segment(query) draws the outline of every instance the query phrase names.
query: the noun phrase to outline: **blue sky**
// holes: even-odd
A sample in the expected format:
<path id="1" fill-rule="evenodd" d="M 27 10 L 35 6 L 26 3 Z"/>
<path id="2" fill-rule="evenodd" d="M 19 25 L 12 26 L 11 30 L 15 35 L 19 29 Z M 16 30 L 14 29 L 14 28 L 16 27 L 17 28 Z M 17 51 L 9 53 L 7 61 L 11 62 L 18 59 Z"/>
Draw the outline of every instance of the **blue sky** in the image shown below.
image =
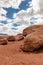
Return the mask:
<path id="1" fill-rule="evenodd" d="M 30 0 L 24 0 L 24 2 L 23 0 L 19 6 L 19 9 L 15 9 L 11 7 L 9 8 L 4 8 L 7 12 L 6 17 L 10 18 L 11 20 L 13 18 L 13 14 L 16 13 L 17 13 L 21 10 L 27 10 L 25 9 L 29 8 L 29 6 L 28 2 L 32 1 Z"/>
<path id="2" fill-rule="evenodd" d="M 40 0 L 35 1 L 37 0 L 0 0 L 0 34 L 14 35 L 18 34 L 23 32 L 23 28 L 24 29 L 29 26 L 35 24 L 39 24 L 39 20 L 41 25 L 42 22 L 43 24 L 43 15 L 40 13 L 43 13 L 42 9 L 43 11 L 43 0 L 40 1 Z M 40 16 L 40 14 L 41 14 L 41 15 Z"/>
<path id="3" fill-rule="evenodd" d="M 15 32 L 15 34 L 18 34 L 20 31 L 21 30 L 26 27 L 26 25 L 17 23 L 15 20 L 17 19 L 15 17 L 12 16 L 18 13 L 21 11 L 22 12 L 22 10 L 26 11 L 29 8 L 29 3 L 31 0 L 24 0 L 23 2 L 22 0 L 15 0 L 15 3 L 14 3 L 14 0 L 11 1 L 10 0 L 8 1 L 8 0 L 4 1 L 1 2 L 1 0 L 0 1 L 1 10 L 0 11 L 1 13 L 0 13 L 0 34 L 3 34 L 4 33 L 4 34 L 9 34 L 9 35 L 12 35 L 13 34 L 14 35 L 14 33 L 13 32 Z M 5 2 L 5 3 L 4 2 Z M 3 3 L 4 3 L 4 4 Z M 10 4 L 9 4 L 10 3 Z M 11 6 L 12 6 L 12 7 Z M 18 21 L 18 20 L 17 21 Z M 13 21 L 13 22 L 12 22 Z M 21 21 L 20 22 L 21 22 Z"/>

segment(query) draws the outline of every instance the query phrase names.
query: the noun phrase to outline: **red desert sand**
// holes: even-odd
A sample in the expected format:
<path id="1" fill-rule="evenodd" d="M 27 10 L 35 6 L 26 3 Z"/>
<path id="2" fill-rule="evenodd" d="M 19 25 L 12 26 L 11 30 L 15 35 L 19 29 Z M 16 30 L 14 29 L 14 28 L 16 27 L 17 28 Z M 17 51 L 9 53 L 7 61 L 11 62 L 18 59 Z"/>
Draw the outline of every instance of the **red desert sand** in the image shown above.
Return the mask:
<path id="1" fill-rule="evenodd" d="M 23 33 L 19 35 L 19 34 L 17 36 L 0 36 L 0 65 L 43 65 L 43 25 L 34 25 L 27 28 L 23 30 Z M 32 48 L 30 48 L 30 50 L 29 50 L 29 47 L 32 47 Z M 33 51 L 33 47 L 34 47 L 34 51 Z M 26 46 L 27 46 L 27 49 L 26 49 Z M 32 53 L 31 50 L 32 50 Z M 16 38 L 16 37 L 18 37 Z M 25 51 L 25 50 L 27 50 Z M 6 43 L 6 44 L 5 43 Z M 30 45 L 30 46 L 29 46 Z M 25 47 L 25 48 L 24 48 Z M 24 49 L 25 49 L 25 50 Z M 37 49 L 37 50 L 36 50 Z M 28 52 L 27 52 L 28 51 Z"/>

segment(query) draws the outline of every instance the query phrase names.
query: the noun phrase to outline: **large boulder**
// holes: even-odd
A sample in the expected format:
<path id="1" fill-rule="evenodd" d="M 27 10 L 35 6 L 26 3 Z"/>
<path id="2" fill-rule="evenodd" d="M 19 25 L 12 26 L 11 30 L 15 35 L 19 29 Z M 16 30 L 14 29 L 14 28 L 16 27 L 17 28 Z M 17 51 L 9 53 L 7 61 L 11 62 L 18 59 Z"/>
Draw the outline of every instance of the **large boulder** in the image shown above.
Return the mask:
<path id="1" fill-rule="evenodd" d="M 18 34 L 15 36 L 15 40 L 18 41 L 25 39 L 23 38 L 25 37 L 21 34 Z"/>
<path id="2" fill-rule="evenodd" d="M 0 45 L 7 45 L 7 40 L 5 39 L 0 39 Z"/>
<path id="3" fill-rule="evenodd" d="M 7 40 L 10 42 L 13 41 L 15 41 L 15 37 L 13 36 L 8 36 Z"/>
<path id="4" fill-rule="evenodd" d="M 43 30 L 43 25 L 34 25 L 30 26 L 23 30 L 23 35 L 25 36 L 36 31 Z"/>
<path id="5" fill-rule="evenodd" d="M 33 51 L 39 49 L 42 45 L 43 47 L 43 27 L 42 25 L 40 30 L 40 25 L 37 31 L 36 29 L 36 31 L 29 34 L 25 37 L 24 42 L 24 43 L 21 47 L 22 50 L 25 51 Z M 33 27 L 34 27 L 34 26 L 33 25 Z M 36 28 L 37 28 L 37 27 L 36 26 Z"/>
<path id="6" fill-rule="evenodd" d="M 22 35 L 25 37 L 26 37 L 27 33 L 25 32 L 24 31 Z"/>

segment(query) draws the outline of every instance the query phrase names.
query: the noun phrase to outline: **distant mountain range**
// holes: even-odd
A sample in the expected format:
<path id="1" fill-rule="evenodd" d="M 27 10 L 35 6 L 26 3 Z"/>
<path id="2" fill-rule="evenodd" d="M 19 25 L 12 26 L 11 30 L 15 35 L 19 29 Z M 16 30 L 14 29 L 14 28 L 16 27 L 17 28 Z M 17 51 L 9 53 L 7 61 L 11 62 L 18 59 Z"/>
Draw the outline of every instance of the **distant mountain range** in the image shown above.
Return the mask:
<path id="1" fill-rule="evenodd" d="M 8 35 L 6 34 L 0 33 L 0 37 L 2 35 Z"/>

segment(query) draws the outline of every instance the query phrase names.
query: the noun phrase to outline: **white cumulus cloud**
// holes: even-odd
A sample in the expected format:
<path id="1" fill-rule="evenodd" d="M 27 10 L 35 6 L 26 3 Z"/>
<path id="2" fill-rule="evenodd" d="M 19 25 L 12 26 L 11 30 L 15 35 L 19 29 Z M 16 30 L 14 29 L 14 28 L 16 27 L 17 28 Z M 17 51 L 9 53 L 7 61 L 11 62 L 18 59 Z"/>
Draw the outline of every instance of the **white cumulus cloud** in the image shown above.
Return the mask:
<path id="1" fill-rule="evenodd" d="M 19 8 L 20 3 L 25 0 L 0 0 L 0 7 L 4 7 L 9 8 L 10 7 L 15 8 Z"/>
<path id="2" fill-rule="evenodd" d="M 7 11 L 2 8 L 0 8 L 0 21 L 4 21 L 8 18 L 6 18 Z"/>
<path id="3" fill-rule="evenodd" d="M 31 25 L 32 22 L 33 24 L 43 24 L 43 0 L 33 0 L 30 2 L 30 6 L 31 6 L 30 8 L 27 9 L 27 10 L 22 10 L 20 11 L 19 12 L 13 15 L 13 18 L 15 18 L 14 22 L 16 22 L 19 23 L 23 25 L 23 24 L 26 25 L 24 26 L 25 29 L 25 26 Z M 21 26 L 21 32 L 23 29 L 22 28 L 23 26 Z M 32 18 L 34 18 L 33 20 Z M 18 31 L 19 31 L 19 28 Z M 31 20 L 32 19 L 32 20 Z"/>
<path id="4" fill-rule="evenodd" d="M 0 16 L 1 14 L 6 15 L 7 13 L 7 11 L 2 8 L 0 8 Z"/>
<path id="5" fill-rule="evenodd" d="M 32 2 L 30 3 L 32 7 L 27 9 L 28 10 L 22 10 L 17 13 L 13 15 L 13 18 L 15 18 L 15 22 L 17 22 L 23 24 L 23 23 L 26 24 L 27 22 L 27 25 L 29 21 L 30 23 L 30 17 L 31 19 L 33 15 L 33 17 L 36 16 L 36 17 L 39 16 L 42 17 L 43 15 L 43 0 L 32 0 Z M 40 17 L 38 17 L 38 18 L 39 18 Z M 34 20 L 33 19 L 33 21 L 34 21 Z"/>

